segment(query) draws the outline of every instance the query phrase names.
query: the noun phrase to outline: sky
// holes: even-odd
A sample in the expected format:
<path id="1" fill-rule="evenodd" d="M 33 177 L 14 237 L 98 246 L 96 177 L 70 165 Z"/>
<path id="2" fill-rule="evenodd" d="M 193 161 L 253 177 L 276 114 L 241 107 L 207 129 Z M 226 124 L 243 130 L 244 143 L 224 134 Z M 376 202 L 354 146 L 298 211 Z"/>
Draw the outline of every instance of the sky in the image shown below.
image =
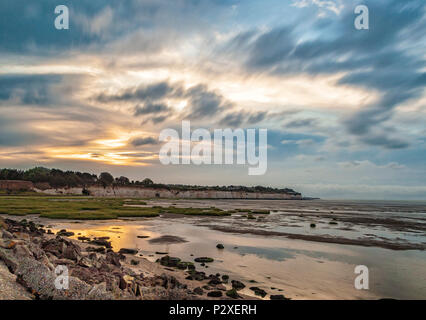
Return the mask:
<path id="1" fill-rule="evenodd" d="M 127 0 L 55 1 L 1 0 L 0 6 L 0 167 L 25 169 L 37 166 L 99 173 L 103 171 L 137 180 L 149 177 L 156 182 L 207 185 L 258 185 L 293 188 L 307 196 L 336 199 L 426 200 L 426 20 L 424 0 L 377 0 L 371 1 L 333 0 Z M 268 129 L 268 169 L 264 175 L 253 176 L 247 175 L 247 165 L 161 165 L 158 156 L 162 144 L 157 137 L 164 128 L 180 128 L 182 120 L 190 120 L 192 128 Z M 354 8 L 361 3 L 369 8 L 369 30 L 356 30 Z M 62 4 L 69 7 L 69 30 L 57 30 L 54 25 L 56 6 Z"/>

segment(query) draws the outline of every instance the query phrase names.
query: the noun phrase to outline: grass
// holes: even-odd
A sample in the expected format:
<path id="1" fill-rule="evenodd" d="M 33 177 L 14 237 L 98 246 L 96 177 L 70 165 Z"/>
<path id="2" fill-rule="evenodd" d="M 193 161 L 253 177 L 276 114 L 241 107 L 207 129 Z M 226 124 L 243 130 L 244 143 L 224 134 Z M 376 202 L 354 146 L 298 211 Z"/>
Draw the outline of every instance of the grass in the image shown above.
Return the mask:
<path id="1" fill-rule="evenodd" d="M 24 216 L 30 214 L 38 214 L 42 217 L 56 219 L 96 220 L 116 219 L 122 217 L 155 217 L 163 213 L 167 213 L 198 216 L 228 216 L 235 212 L 235 210 L 223 210 L 215 207 L 203 208 L 178 208 L 173 206 L 165 207 L 158 206 L 148 207 L 137 207 L 137 205 L 146 205 L 147 203 L 139 199 L 91 198 L 93 197 L 73 196 L 2 196 L 0 199 L 0 214 L 18 216 Z"/>

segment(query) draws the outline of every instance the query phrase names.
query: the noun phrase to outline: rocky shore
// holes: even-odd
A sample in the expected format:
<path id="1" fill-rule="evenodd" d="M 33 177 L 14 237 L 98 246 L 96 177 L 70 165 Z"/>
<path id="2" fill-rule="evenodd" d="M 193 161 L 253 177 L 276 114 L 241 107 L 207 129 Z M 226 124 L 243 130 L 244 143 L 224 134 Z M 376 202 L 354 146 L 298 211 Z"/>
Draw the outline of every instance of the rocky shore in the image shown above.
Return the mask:
<path id="1" fill-rule="evenodd" d="M 91 239 L 82 236 L 79 241 L 66 238 L 74 234 L 63 229 L 55 234 L 48 229 L 31 221 L 24 220 L 0 219 L 0 288 L 4 289 L 0 295 L 0 299 L 77 299 L 81 300 L 94 299 L 98 300 L 113 299 L 150 299 L 154 300 L 161 299 L 187 300 L 196 299 L 254 299 L 237 293 L 246 286 L 237 280 L 232 280 L 226 275 L 215 274 L 208 275 L 195 269 L 194 263 L 183 261 L 175 257 L 163 256 L 155 263 L 149 261 L 140 255 L 136 249 L 122 248 L 117 252 L 112 251 L 108 237 Z M 63 274 L 58 273 L 57 266 L 65 266 L 68 271 L 69 281 L 68 289 L 58 289 L 54 282 Z M 263 291 L 253 289 L 259 297 L 263 296 Z M 199 257 L 208 263 L 210 258 Z M 278 299 L 285 297 L 274 297 Z"/>

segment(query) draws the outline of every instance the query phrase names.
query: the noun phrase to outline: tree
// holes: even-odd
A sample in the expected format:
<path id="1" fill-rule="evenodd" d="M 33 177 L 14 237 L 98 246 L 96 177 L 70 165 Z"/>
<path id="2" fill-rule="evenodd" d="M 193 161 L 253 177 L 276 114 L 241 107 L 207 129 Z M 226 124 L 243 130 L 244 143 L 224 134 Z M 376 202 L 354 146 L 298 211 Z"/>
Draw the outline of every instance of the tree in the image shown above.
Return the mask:
<path id="1" fill-rule="evenodd" d="M 153 185 L 154 183 L 151 179 L 147 178 L 146 178 L 142 181 L 142 185 L 146 185 L 145 186 L 149 185 Z"/>
<path id="2" fill-rule="evenodd" d="M 127 177 L 121 176 L 118 178 L 116 178 L 116 183 L 119 185 L 128 185 L 130 184 L 130 180 Z"/>
<path id="3" fill-rule="evenodd" d="M 104 187 L 111 185 L 114 181 L 114 179 L 112 175 L 110 173 L 106 172 L 102 172 L 99 177 L 99 181 L 101 182 Z"/>

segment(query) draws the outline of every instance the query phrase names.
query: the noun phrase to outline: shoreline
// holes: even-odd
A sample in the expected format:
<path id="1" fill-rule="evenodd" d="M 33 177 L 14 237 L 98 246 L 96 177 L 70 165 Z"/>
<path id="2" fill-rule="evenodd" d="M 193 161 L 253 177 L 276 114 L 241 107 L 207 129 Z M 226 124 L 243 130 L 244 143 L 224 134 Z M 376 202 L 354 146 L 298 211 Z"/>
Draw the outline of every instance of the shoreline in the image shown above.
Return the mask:
<path id="1" fill-rule="evenodd" d="M 161 299 L 181 300 L 218 299 L 235 299 L 248 300 L 257 298 L 244 295 L 233 289 L 234 285 L 228 286 L 231 281 L 228 276 L 214 275 L 208 275 L 204 272 L 200 272 L 188 265 L 183 268 L 178 258 L 164 256 L 160 259 L 161 263 L 154 263 L 139 255 L 135 249 L 121 248 L 118 252 L 111 250 L 109 239 L 93 239 L 89 241 L 80 241 L 67 238 L 72 234 L 63 229 L 56 234 L 48 234 L 42 226 L 38 226 L 31 221 L 24 220 L 20 222 L 10 219 L 1 219 L 0 223 L 4 226 L 0 230 L 0 261 L 9 269 L 0 268 L 0 279 L 6 279 L 7 283 L 3 284 L 23 292 L 22 296 L 3 293 L 2 299 L 77 299 L 81 300 L 92 299 L 156 300 Z M 65 265 L 70 271 L 69 290 L 59 290 L 54 287 L 55 267 Z M 12 282 L 14 274 L 16 278 L 16 283 Z"/>

